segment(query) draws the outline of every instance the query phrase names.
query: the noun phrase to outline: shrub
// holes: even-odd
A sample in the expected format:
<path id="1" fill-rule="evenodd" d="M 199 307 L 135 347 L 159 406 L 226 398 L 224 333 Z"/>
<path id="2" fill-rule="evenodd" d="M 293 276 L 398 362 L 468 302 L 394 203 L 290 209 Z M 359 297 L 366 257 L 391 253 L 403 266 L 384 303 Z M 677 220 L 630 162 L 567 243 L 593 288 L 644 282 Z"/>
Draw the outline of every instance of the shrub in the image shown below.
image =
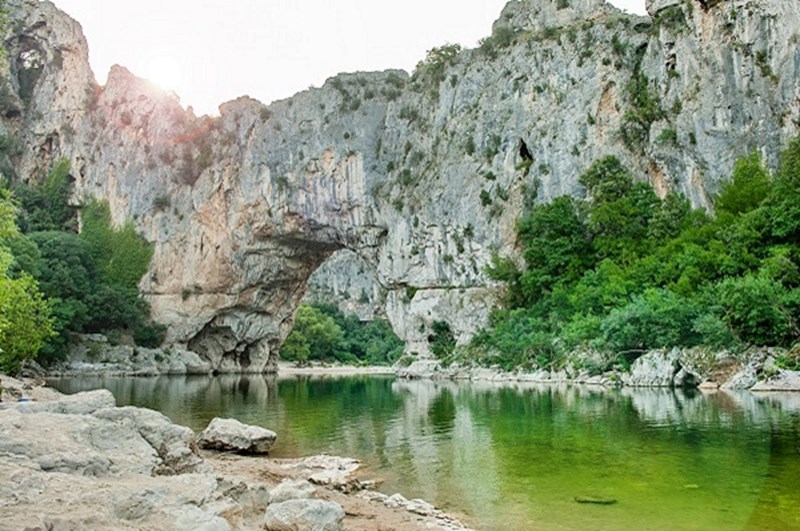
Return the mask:
<path id="1" fill-rule="evenodd" d="M 722 318 L 741 341 L 756 345 L 775 345 L 788 346 L 796 336 L 795 326 L 798 315 L 791 312 L 787 306 L 793 306 L 791 299 L 797 295 L 787 290 L 778 282 L 759 274 L 749 274 L 742 277 L 725 279 L 713 288 L 713 297 L 722 309 Z"/>
<path id="2" fill-rule="evenodd" d="M 19 201 L 21 208 L 20 227 L 23 232 L 27 232 L 74 229 L 76 209 L 68 204 L 73 191 L 73 184 L 70 174 L 70 164 L 68 160 L 63 159 L 56 163 L 41 185 L 37 186 L 24 184 L 20 184 L 15 188 L 14 192 Z"/>
<path id="3" fill-rule="evenodd" d="M 732 180 L 723 185 L 720 193 L 715 202 L 716 210 L 727 212 L 734 215 L 744 213 L 757 208 L 769 194 L 771 182 L 768 171 L 764 167 L 760 156 L 756 151 L 749 156 L 739 159 L 735 166 Z"/>
<path id="4" fill-rule="evenodd" d="M 700 312 L 696 304 L 667 290 L 661 289 L 649 289 L 636 296 L 626 305 L 612 310 L 601 324 L 604 345 L 614 352 L 633 353 L 625 358 L 628 363 L 646 350 L 680 345 L 689 346 L 695 345 L 700 341 L 693 326 Z"/>
<path id="5" fill-rule="evenodd" d="M 428 337 L 428 341 L 431 351 L 437 359 L 443 360 L 452 355 L 456 346 L 456 342 L 450 326 L 447 322 L 441 321 L 433 321 L 431 328 L 431 333 Z"/>
<path id="6" fill-rule="evenodd" d="M 80 236 L 88 245 L 101 273 L 104 282 L 134 289 L 147 271 L 153 252 L 153 246 L 137 234 L 132 223 L 128 222 L 119 228 L 112 227 L 110 211 L 107 203 L 103 203 L 93 200 L 82 210 L 83 229 Z"/>

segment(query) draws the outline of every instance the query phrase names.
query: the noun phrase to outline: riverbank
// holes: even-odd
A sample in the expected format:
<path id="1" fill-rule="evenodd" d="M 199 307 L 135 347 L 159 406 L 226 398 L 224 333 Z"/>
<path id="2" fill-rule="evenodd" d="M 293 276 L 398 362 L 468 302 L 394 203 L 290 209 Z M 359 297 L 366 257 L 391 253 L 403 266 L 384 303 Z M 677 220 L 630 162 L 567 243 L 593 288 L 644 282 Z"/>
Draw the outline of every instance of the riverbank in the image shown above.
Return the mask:
<path id="1" fill-rule="evenodd" d="M 27 368 L 26 375 L 38 377 L 145 377 L 167 375 L 209 375 L 217 373 L 212 363 L 194 352 L 177 346 L 151 349 L 129 345 L 114 345 L 104 336 L 100 334 L 80 336 L 79 341 L 71 347 L 68 359 L 45 368 L 30 362 Z M 314 362 L 301 366 L 293 362 L 278 361 L 277 368 L 277 376 L 311 376 L 315 377 L 369 375 L 392 375 L 396 372 L 392 366 L 363 366 Z M 247 374 L 246 369 L 239 371 L 224 371 L 233 374 Z"/>
<path id="2" fill-rule="evenodd" d="M 779 360 L 784 359 L 787 354 L 786 350 L 773 348 L 749 349 L 740 353 L 714 352 L 699 348 L 689 349 L 674 348 L 650 351 L 635 360 L 628 371 L 616 369 L 605 371 L 598 369 L 604 362 L 601 354 L 588 352 L 573 355 L 564 366 L 557 369 L 517 370 L 506 371 L 499 367 L 480 367 L 457 363 L 447 365 L 436 359 L 417 359 L 405 366 L 396 365 L 396 373 L 399 378 L 463 381 L 522 382 L 548 384 L 577 384 L 608 387 L 683 388 L 746 390 L 757 392 L 800 392 L 800 371 L 783 369 Z"/>
<path id="3" fill-rule="evenodd" d="M 322 376 L 328 377 L 370 375 L 396 375 L 395 369 L 390 366 L 361 366 L 329 364 L 314 364 L 306 366 L 299 366 L 294 363 L 288 362 L 278 362 L 278 376 L 313 376 L 317 377 Z"/>
<path id="4" fill-rule="evenodd" d="M 132 407 L 116 407 L 112 393 L 102 390 L 63 396 L 36 380 L 1 377 L 3 388 L 0 405 L 0 499 L 0 522 L 9 529 L 39 528 L 124 529 L 177 529 L 238 530 L 263 529 L 266 524 L 275 529 L 308 528 L 311 517 L 321 519 L 320 529 L 445 529 L 465 529 L 461 523 L 421 500 L 407 500 L 398 494 L 388 496 L 368 489 L 375 484 L 360 474 L 358 461 L 325 455 L 298 459 L 277 459 L 198 449 L 198 436 L 190 429 L 174 424 L 156 411 Z"/>

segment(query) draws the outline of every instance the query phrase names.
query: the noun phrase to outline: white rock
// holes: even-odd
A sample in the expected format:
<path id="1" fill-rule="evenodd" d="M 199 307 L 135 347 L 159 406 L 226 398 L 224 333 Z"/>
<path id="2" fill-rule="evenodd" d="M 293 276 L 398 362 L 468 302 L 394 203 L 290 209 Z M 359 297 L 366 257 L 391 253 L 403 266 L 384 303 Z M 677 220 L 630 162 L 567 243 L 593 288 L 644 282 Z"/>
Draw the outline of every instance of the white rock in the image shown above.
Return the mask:
<path id="1" fill-rule="evenodd" d="M 174 424 L 164 415 L 159 412 L 142 408 L 126 407 L 104 409 L 94 412 L 93 417 L 113 422 L 119 425 L 134 428 L 148 442 L 162 461 L 161 465 L 155 473 L 168 474 L 175 474 L 201 471 L 203 467 L 202 462 L 195 450 L 195 434 L 191 429 Z"/>
<path id="2" fill-rule="evenodd" d="M 267 509 L 264 519 L 264 524 L 269 531 L 341 531 L 343 528 L 342 524 L 345 514 L 341 506 L 335 502 L 311 499 L 300 499 L 271 504 Z"/>
<path id="3" fill-rule="evenodd" d="M 765 380 L 758 382 L 751 387 L 751 391 L 800 391 L 800 371 L 779 370 L 778 374 L 772 376 Z"/>
<path id="4" fill-rule="evenodd" d="M 283 481 L 276 487 L 270 491 L 270 495 L 272 503 L 279 503 L 294 499 L 304 499 L 311 498 L 314 494 L 316 490 L 314 486 L 309 481 L 303 480 L 294 480 L 288 479 Z"/>
<path id="5" fill-rule="evenodd" d="M 263 428 L 244 424 L 234 419 L 214 418 L 199 436 L 197 441 L 198 445 L 202 448 L 224 451 L 233 451 L 243 453 L 260 454 L 267 453 L 274 443 L 277 436 L 273 431 Z"/>

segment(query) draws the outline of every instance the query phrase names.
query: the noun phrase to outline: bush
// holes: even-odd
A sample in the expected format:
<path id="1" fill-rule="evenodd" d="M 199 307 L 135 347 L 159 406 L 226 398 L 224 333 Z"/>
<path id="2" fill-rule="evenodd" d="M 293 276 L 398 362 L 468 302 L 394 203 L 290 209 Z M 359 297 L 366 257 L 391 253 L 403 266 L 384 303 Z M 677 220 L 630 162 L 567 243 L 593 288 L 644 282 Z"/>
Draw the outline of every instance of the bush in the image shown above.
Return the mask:
<path id="1" fill-rule="evenodd" d="M 127 288 L 136 289 L 141 278 L 147 271 L 153 252 L 153 246 L 136 233 L 133 224 L 129 221 L 119 228 L 112 227 L 109 205 L 93 200 L 82 211 L 83 228 L 80 235 L 81 239 L 86 242 L 99 268 L 104 282 Z"/>
<path id="2" fill-rule="evenodd" d="M 11 279 L 4 276 L 0 277 L 0 369 L 9 373 L 15 373 L 24 361 L 35 357 L 44 343 L 52 335 L 52 319 L 50 315 L 50 307 L 41 294 L 34 279 L 26 274 L 16 279 Z"/>
<path id="3" fill-rule="evenodd" d="M 771 183 L 768 171 L 764 167 L 759 154 L 755 152 L 750 155 L 741 159 L 736 163 L 732 180 L 724 184 L 720 193 L 715 202 L 716 210 L 736 215 L 744 213 L 756 208 L 765 200 L 769 193 Z"/>
<path id="4" fill-rule="evenodd" d="M 629 363 L 639 354 L 651 349 L 669 347 L 678 345 L 691 346 L 698 344 L 700 339 L 693 326 L 701 311 L 695 303 L 667 290 L 659 289 L 649 289 L 637 295 L 625 306 L 611 310 L 601 323 L 603 346 L 614 352 L 634 353 L 626 358 Z"/>
<path id="5" fill-rule="evenodd" d="M 764 346 L 771 345 L 787 346 L 797 339 L 796 324 L 797 315 L 792 315 L 790 307 L 794 305 L 792 299 L 797 294 L 789 291 L 778 282 L 763 275 L 750 273 L 742 277 L 726 279 L 714 287 L 712 296 L 722 309 L 723 314 L 722 319 L 726 322 L 738 339 L 749 344 Z"/>
<path id="6" fill-rule="evenodd" d="M 158 323 L 151 322 L 142 324 L 134 329 L 133 338 L 136 345 L 148 348 L 158 348 L 164 341 L 167 329 L 164 325 Z"/>
<path id="7" fill-rule="evenodd" d="M 456 344 L 455 338 L 449 324 L 443 321 L 434 321 L 431 328 L 432 332 L 428 337 L 428 341 L 431 351 L 435 357 L 441 360 L 445 360 L 451 356 L 455 350 Z"/>
<path id="8" fill-rule="evenodd" d="M 50 306 L 43 296 L 35 279 L 27 273 L 20 271 L 12 278 L 7 274 L 14 259 L 6 242 L 18 236 L 15 225 L 17 210 L 9 195 L 3 191 L 0 195 L 0 370 L 14 374 L 24 361 L 35 357 L 44 343 L 52 334 L 52 319 Z"/>
<path id="9" fill-rule="evenodd" d="M 19 221 L 22 232 L 74 230 L 76 226 L 75 221 L 76 209 L 68 204 L 73 190 L 73 183 L 70 174 L 70 164 L 68 160 L 62 160 L 56 163 L 41 185 L 35 186 L 24 184 L 18 185 L 14 191 L 22 209 L 22 214 Z"/>

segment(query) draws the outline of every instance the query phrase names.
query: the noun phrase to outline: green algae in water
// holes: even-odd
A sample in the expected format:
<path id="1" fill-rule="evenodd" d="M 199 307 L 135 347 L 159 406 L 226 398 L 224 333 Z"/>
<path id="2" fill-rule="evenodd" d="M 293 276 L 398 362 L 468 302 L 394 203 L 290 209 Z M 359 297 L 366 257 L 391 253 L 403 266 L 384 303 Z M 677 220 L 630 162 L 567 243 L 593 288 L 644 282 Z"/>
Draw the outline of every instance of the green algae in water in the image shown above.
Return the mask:
<path id="1" fill-rule="evenodd" d="M 72 379 L 52 382 L 59 389 L 70 392 L 104 386 L 114 392 L 119 404 L 154 408 L 199 431 L 216 415 L 273 428 L 279 435 L 273 456 L 299 456 L 325 452 L 356 457 L 367 464 L 367 474 L 384 479 L 381 491 L 424 498 L 453 513 L 464 515 L 466 522 L 479 529 L 607 530 L 628 529 L 671 530 L 800 530 L 800 394 L 717 393 L 709 396 L 668 390 L 609 390 L 575 387 L 410 382 L 381 377 L 324 378 L 190 377 L 144 379 Z M 576 499 L 617 500 L 615 504 L 576 503 Z"/>

